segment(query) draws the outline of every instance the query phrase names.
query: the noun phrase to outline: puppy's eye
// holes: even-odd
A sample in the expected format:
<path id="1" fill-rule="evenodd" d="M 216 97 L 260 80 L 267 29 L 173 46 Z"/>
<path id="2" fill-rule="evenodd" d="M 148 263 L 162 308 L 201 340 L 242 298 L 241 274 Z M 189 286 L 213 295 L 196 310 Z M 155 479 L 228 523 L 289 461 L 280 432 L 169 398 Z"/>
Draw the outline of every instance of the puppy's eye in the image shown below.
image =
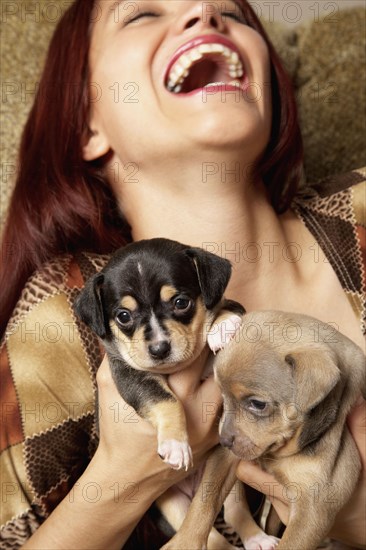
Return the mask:
<path id="1" fill-rule="evenodd" d="M 255 412 L 264 412 L 267 406 L 267 404 L 266 402 L 255 399 L 250 399 L 249 402 L 249 409 Z"/>
<path id="2" fill-rule="evenodd" d="M 184 313 L 188 311 L 189 311 L 192 306 L 192 302 L 189 298 L 185 297 L 179 297 L 175 298 L 173 303 L 175 312 L 180 313 Z"/>
<path id="3" fill-rule="evenodd" d="M 132 322 L 132 316 L 130 311 L 126 309 L 122 309 L 117 312 L 116 316 L 116 320 L 119 325 L 123 327 L 124 327 L 131 324 Z"/>

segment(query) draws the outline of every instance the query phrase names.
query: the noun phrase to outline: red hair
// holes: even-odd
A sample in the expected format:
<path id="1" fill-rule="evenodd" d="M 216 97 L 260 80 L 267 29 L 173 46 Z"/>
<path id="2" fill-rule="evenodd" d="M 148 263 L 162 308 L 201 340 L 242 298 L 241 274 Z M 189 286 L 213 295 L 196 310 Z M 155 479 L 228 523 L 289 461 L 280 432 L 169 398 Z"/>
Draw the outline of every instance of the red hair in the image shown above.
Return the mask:
<path id="1" fill-rule="evenodd" d="M 2 245 L 2 263 L 0 275 L 1 299 L 1 335 L 4 330 L 24 284 L 35 269 L 55 255 L 83 250 L 92 250 L 98 253 L 107 253 L 125 243 L 130 232 L 119 214 L 110 186 L 101 175 L 101 164 L 83 161 L 82 145 L 88 135 L 89 103 L 89 75 L 88 58 L 90 42 L 90 24 L 93 8 L 92 0 L 77 0 L 63 16 L 51 41 L 37 96 L 23 132 L 19 154 L 19 172 L 10 205 Z"/>
<path id="2" fill-rule="evenodd" d="M 0 274 L 1 302 L 0 307 L 1 315 L 0 334 L 4 333 L 9 318 L 21 291 L 30 275 L 44 262 L 57 255 L 85 250 L 91 250 L 97 253 L 109 253 L 131 239 L 129 228 L 120 213 L 108 182 L 103 178 L 101 170 L 103 163 L 83 161 L 82 146 L 88 136 L 88 126 L 90 101 L 88 56 L 90 44 L 91 22 L 94 5 L 93 0 L 76 0 L 59 22 L 50 45 L 39 89 L 22 136 L 19 155 L 19 170 L 9 209 L 2 245 L 2 264 Z M 270 199 L 277 212 L 285 211 L 290 205 L 299 183 L 302 163 L 302 144 L 291 83 L 259 20 L 247 2 L 243 0 L 243 8 L 248 24 L 261 34 L 268 46 L 271 61 L 273 122 L 270 141 L 264 154 L 257 167 L 257 173 L 267 186 Z"/>

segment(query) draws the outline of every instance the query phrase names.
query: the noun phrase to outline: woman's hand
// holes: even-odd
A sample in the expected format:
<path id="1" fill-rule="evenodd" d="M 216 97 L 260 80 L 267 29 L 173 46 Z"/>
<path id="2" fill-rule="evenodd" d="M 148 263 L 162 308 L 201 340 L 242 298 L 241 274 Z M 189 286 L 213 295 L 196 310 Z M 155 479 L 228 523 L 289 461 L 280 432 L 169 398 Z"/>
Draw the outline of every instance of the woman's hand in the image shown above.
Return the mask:
<path id="1" fill-rule="evenodd" d="M 155 481 L 150 485 L 155 497 L 188 474 L 184 471 L 175 471 L 161 460 L 157 453 L 157 434 L 150 423 L 140 418 L 136 413 L 121 397 L 113 381 L 107 359 L 104 358 L 97 375 L 98 390 L 100 443 L 96 454 L 101 458 L 101 462 L 107 461 L 111 472 L 117 472 L 121 483 L 121 472 L 124 472 L 125 482 L 138 482 L 144 474 Z M 207 451 L 218 442 L 218 424 L 217 415 L 221 402 L 220 392 L 212 377 L 201 383 L 201 374 L 207 356 L 206 352 L 190 366 L 183 371 L 169 376 L 169 384 L 185 408 L 190 443 L 194 457 L 194 467 L 198 464 Z"/>
<path id="2" fill-rule="evenodd" d="M 361 460 L 362 469 L 358 483 L 351 499 L 340 512 L 335 521 L 334 526 L 330 534 L 334 539 L 339 540 L 348 544 L 362 548 L 366 548 L 366 523 L 365 519 L 366 507 L 366 401 L 360 398 L 351 412 L 347 421 L 349 429 L 357 445 Z"/>
<path id="3" fill-rule="evenodd" d="M 352 546 L 366 548 L 366 528 L 365 521 L 366 499 L 366 403 L 361 397 L 352 410 L 348 418 L 348 426 L 357 446 L 361 458 L 362 468 L 359 481 L 353 495 L 350 500 L 338 514 L 329 536 Z M 237 471 L 238 477 L 247 484 L 267 495 L 274 506 L 282 522 L 286 525 L 289 517 L 289 502 L 286 498 L 286 488 L 275 480 L 273 476 L 261 470 L 258 466 L 251 462 L 240 461 Z"/>
<path id="4" fill-rule="evenodd" d="M 87 468 L 70 492 L 23 547 L 30 550 L 53 549 L 61 550 L 66 548 L 81 549 L 99 549 L 120 550 L 136 525 L 154 500 L 174 484 L 190 474 L 184 470 L 176 471 L 162 461 L 157 454 L 157 435 L 151 424 L 138 417 L 134 410 L 125 403 L 119 394 L 113 381 L 107 359 L 103 360 L 97 375 L 99 408 L 99 422 L 100 440 L 98 448 Z M 201 374 L 206 357 L 201 357 L 190 367 L 168 378 L 172 388 L 185 407 L 190 441 L 196 466 L 218 439 L 217 413 L 221 400 L 220 393 L 212 377 L 201 384 Z"/>

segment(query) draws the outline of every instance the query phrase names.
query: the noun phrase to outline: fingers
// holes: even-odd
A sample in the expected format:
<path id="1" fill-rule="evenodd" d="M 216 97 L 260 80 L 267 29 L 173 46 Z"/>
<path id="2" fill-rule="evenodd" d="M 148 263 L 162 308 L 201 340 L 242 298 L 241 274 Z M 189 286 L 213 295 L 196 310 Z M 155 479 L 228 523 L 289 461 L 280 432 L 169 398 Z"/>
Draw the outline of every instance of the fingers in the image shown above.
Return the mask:
<path id="1" fill-rule="evenodd" d="M 115 400 L 120 401 L 121 397 L 113 380 L 111 372 L 107 355 L 105 355 L 99 368 L 96 375 L 96 379 L 99 391 L 99 399 L 108 394 L 108 400 Z"/>
<path id="2" fill-rule="evenodd" d="M 110 369 L 108 360 L 107 355 L 104 355 L 103 359 L 97 372 L 96 378 L 97 378 L 98 385 L 101 384 L 105 384 L 109 383 L 109 379 L 111 378 L 110 373 Z"/>
<path id="3" fill-rule="evenodd" d="M 175 373 L 169 376 L 169 384 L 171 388 L 177 396 L 179 398 L 183 399 L 196 394 L 201 384 L 202 374 L 209 354 L 209 350 L 206 349 L 199 355 L 199 357 L 183 370 Z"/>
<path id="4" fill-rule="evenodd" d="M 203 380 L 203 374 L 207 366 L 207 362 L 209 358 L 210 351 L 206 347 L 196 360 L 182 371 L 173 374 L 169 376 L 168 381 L 171 388 L 177 397 L 184 403 L 188 403 L 192 400 L 196 400 L 199 398 L 202 402 L 209 403 L 216 403 L 217 408 L 221 407 L 222 399 L 221 393 L 212 375 Z"/>
<path id="5" fill-rule="evenodd" d="M 188 422 L 191 418 L 192 426 L 198 422 L 205 424 L 211 425 L 221 412 L 222 396 L 219 388 L 212 376 L 202 381 L 201 376 L 205 365 L 206 353 L 202 359 L 202 354 L 192 365 L 180 372 L 174 374 L 169 377 L 169 385 L 177 397 L 182 403 L 185 408 Z M 218 423 L 216 421 L 216 431 Z"/>
<path id="6" fill-rule="evenodd" d="M 359 451 L 363 465 L 364 470 L 366 467 L 366 401 L 361 397 L 360 397 L 351 411 L 347 419 L 347 423 L 350 431 L 355 441 Z"/>
<path id="7" fill-rule="evenodd" d="M 271 498 L 278 499 L 287 502 L 283 495 L 283 486 L 279 484 L 273 476 L 264 471 L 258 466 L 252 462 L 242 460 L 239 462 L 236 473 L 238 478 L 260 492 L 265 494 Z"/>
<path id="8" fill-rule="evenodd" d="M 218 443 L 218 432 L 219 416 L 221 412 L 221 404 L 222 400 L 220 391 L 212 376 L 202 381 L 202 374 L 204 370 L 207 357 L 209 352 L 205 350 L 194 363 L 186 368 L 182 371 L 169 376 L 169 385 L 177 397 L 183 405 L 185 412 L 189 437 L 190 442 L 196 456 L 200 455 L 216 444 Z"/>
<path id="9" fill-rule="evenodd" d="M 351 433 L 356 432 L 355 435 L 363 433 L 364 435 L 366 432 L 366 402 L 361 396 L 355 404 L 350 413 L 347 420 L 347 423 Z"/>
<path id="10" fill-rule="evenodd" d="M 143 423 L 149 426 L 150 424 L 142 420 L 131 406 L 127 404 L 120 394 L 113 379 L 107 356 L 105 356 L 97 372 L 98 398 L 98 405 L 99 409 L 98 414 L 99 420 L 103 426 L 115 426 L 120 423 L 136 425 L 138 423 Z M 150 432 L 154 433 L 152 427 Z"/>

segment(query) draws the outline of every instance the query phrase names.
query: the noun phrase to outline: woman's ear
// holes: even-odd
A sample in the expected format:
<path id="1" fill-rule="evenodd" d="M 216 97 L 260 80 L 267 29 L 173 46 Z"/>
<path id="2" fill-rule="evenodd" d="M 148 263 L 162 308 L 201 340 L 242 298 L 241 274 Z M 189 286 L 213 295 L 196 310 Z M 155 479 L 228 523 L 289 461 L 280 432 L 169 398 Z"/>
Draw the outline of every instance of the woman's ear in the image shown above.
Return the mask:
<path id="1" fill-rule="evenodd" d="M 86 161 L 90 161 L 95 160 L 105 155 L 110 150 L 110 146 L 107 138 L 103 132 L 99 130 L 88 129 L 88 134 L 85 139 L 85 143 L 83 147 L 83 159 Z"/>

